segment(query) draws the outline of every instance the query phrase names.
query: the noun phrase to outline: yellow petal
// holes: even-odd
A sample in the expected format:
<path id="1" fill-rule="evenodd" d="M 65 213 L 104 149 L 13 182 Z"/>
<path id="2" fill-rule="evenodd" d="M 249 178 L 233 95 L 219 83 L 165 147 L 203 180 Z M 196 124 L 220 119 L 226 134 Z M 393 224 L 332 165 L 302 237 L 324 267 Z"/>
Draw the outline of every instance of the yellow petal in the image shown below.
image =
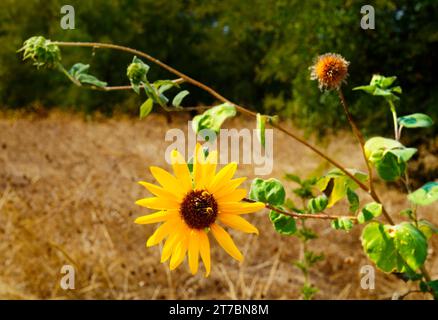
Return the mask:
<path id="1" fill-rule="evenodd" d="M 174 173 L 176 177 L 179 181 L 181 185 L 180 184 L 180 188 L 182 188 L 185 193 L 192 189 L 192 178 L 190 174 L 190 172 L 186 163 L 184 159 L 180 153 L 179 153 L 176 149 L 171 152 L 171 160 Z"/>
<path id="2" fill-rule="evenodd" d="M 247 190 L 243 189 L 234 189 L 230 191 L 222 193 L 223 192 L 221 192 L 214 194 L 215 199 L 219 202 L 236 202 L 240 201 L 244 198 L 245 198 L 247 194 Z"/>
<path id="3" fill-rule="evenodd" d="M 153 184 L 147 182 L 141 181 L 138 182 L 138 183 L 143 186 L 150 192 L 154 195 L 158 197 L 163 198 L 174 200 L 180 200 L 175 194 L 164 189 L 163 188 Z"/>
<path id="4" fill-rule="evenodd" d="M 200 255 L 203 261 L 205 269 L 206 269 L 205 277 L 208 277 L 210 273 L 211 269 L 210 250 L 210 243 L 207 235 L 203 230 L 201 233 L 200 231 L 198 235 L 199 239 L 199 245 Z"/>
<path id="5" fill-rule="evenodd" d="M 203 178 L 204 186 L 211 181 L 212 181 L 215 175 L 217 164 L 217 151 L 215 150 L 210 152 L 203 166 L 203 175 L 202 180 Z"/>
<path id="6" fill-rule="evenodd" d="M 172 255 L 170 262 L 170 270 L 174 270 L 175 269 L 184 261 L 187 250 L 188 245 L 188 241 L 187 237 L 183 237 L 175 246 Z"/>
<path id="7" fill-rule="evenodd" d="M 196 230 L 192 230 L 190 235 L 189 242 L 188 251 L 188 255 L 189 265 L 191 272 L 193 275 L 197 273 L 199 264 L 199 238 L 198 233 L 200 232 Z"/>
<path id="8" fill-rule="evenodd" d="M 223 183 L 222 186 L 218 187 L 215 193 L 214 194 L 217 199 L 219 199 L 231 193 L 240 185 L 246 180 L 246 177 L 240 177 L 242 178 L 238 178 L 230 180 L 226 183 Z"/>
<path id="9" fill-rule="evenodd" d="M 161 186 L 169 192 L 174 193 L 177 197 L 181 198 L 185 195 L 184 191 L 180 188 L 181 186 L 179 181 L 172 175 L 163 169 L 158 167 L 152 166 L 150 168 L 151 173 Z"/>
<path id="10" fill-rule="evenodd" d="M 237 168 L 237 163 L 233 162 L 228 164 L 219 171 L 213 179 L 207 186 L 207 189 L 213 194 L 219 190 L 222 186 L 226 185 L 233 176 Z"/>
<path id="11" fill-rule="evenodd" d="M 217 241 L 223 248 L 226 252 L 234 258 L 239 261 L 243 261 L 243 256 L 239 250 L 234 243 L 234 242 L 230 236 L 223 228 L 216 224 L 212 224 L 210 228 L 213 234 Z"/>
<path id="12" fill-rule="evenodd" d="M 230 227 L 247 233 L 254 233 L 258 235 L 259 233 L 256 227 L 243 218 L 237 215 L 233 214 L 219 214 L 218 218 L 221 222 Z"/>
<path id="13" fill-rule="evenodd" d="M 249 203 L 241 202 L 221 202 L 218 204 L 219 208 L 219 212 L 226 214 L 245 214 L 255 212 L 265 208 L 265 204 L 260 202 Z"/>
<path id="14" fill-rule="evenodd" d="M 168 220 L 169 218 L 173 218 L 178 216 L 178 211 L 174 210 L 175 211 L 159 211 L 155 213 L 143 216 L 136 218 L 135 223 L 140 224 L 147 224 L 156 223 Z"/>
<path id="15" fill-rule="evenodd" d="M 175 227 L 176 221 L 177 220 L 171 220 L 167 221 L 157 228 L 157 229 L 149 238 L 146 244 L 148 248 L 149 247 L 157 244 L 160 242 L 172 232 Z"/>
<path id="16" fill-rule="evenodd" d="M 178 209 L 180 205 L 178 201 L 169 199 L 154 197 L 150 197 L 152 198 L 146 198 L 138 200 L 135 203 L 138 205 L 152 209 L 162 210 L 177 209 Z"/>
<path id="17" fill-rule="evenodd" d="M 176 232 L 170 235 L 166 240 L 162 250 L 162 253 L 160 262 L 162 263 L 168 260 L 170 257 L 174 249 L 175 245 L 178 241 L 180 239 L 180 235 L 176 230 Z"/>
<path id="18" fill-rule="evenodd" d="M 204 154 L 201 145 L 197 142 L 195 149 L 193 157 L 193 170 L 194 182 L 195 188 L 200 189 L 204 189 L 203 172 Z"/>

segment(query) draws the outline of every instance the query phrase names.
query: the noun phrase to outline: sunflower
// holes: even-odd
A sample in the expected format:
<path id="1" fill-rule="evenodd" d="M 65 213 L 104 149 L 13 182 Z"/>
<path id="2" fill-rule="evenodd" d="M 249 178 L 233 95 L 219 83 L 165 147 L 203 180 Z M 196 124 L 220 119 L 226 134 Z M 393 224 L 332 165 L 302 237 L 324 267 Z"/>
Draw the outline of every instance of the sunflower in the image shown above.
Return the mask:
<path id="1" fill-rule="evenodd" d="M 349 62 L 344 59 L 341 55 L 332 53 L 327 53 L 317 57 L 313 66 L 310 67 L 312 80 L 318 80 L 320 90 L 325 89 L 331 90 L 339 88 L 345 80 L 348 75 L 348 70 Z"/>
<path id="2" fill-rule="evenodd" d="M 200 255 L 206 271 L 205 276 L 209 275 L 211 269 L 209 232 L 211 233 L 223 249 L 234 258 L 239 261 L 243 261 L 243 256 L 226 230 L 217 223 L 220 222 L 224 225 L 248 233 L 258 233 L 258 229 L 241 217 L 241 215 L 257 211 L 265 207 L 263 203 L 258 202 L 250 203 L 241 201 L 247 194 L 246 190 L 237 187 L 247 178 L 240 178 L 232 179 L 238 165 L 234 162 L 228 164 L 216 173 L 217 161 L 217 151 L 212 151 L 205 157 L 201 147 L 198 143 L 195 149 L 192 174 L 181 154 L 174 149 L 171 153 L 171 159 L 174 175 L 158 167 L 150 167 L 151 173 L 161 186 L 145 182 L 139 183 L 156 196 L 135 201 L 138 205 L 160 211 L 136 218 L 135 223 L 141 224 L 162 223 L 150 237 L 147 241 L 147 247 L 156 245 L 165 240 L 161 256 L 161 262 L 169 261 L 170 270 L 174 270 L 183 262 L 187 253 L 189 267 L 192 274 L 197 274 Z"/>

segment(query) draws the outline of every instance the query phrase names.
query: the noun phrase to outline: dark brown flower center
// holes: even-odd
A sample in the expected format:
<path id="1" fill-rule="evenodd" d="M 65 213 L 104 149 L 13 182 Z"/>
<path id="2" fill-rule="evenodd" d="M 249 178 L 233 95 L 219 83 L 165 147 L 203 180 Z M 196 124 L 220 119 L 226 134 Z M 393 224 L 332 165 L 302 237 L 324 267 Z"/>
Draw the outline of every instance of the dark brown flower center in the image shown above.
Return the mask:
<path id="1" fill-rule="evenodd" d="M 186 195 L 181 205 L 180 209 L 180 213 L 182 217 L 186 223 L 190 228 L 197 229 L 203 229 L 209 227 L 216 219 L 218 212 L 218 207 L 217 203 L 212 194 L 204 190 L 195 190 L 197 191 L 192 191 Z"/>

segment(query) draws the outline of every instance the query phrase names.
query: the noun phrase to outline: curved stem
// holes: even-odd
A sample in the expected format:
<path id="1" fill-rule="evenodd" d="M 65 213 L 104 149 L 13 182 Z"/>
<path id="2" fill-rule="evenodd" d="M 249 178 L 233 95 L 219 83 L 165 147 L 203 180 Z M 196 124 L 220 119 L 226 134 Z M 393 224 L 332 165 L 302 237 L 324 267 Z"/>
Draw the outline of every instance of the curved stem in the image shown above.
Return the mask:
<path id="1" fill-rule="evenodd" d="M 296 219 L 308 219 L 306 218 L 314 219 L 331 220 L 335 220 L 341 218 L 348 218 L 355 222 L 357 222 L 357 217 L 355 216 L 347 216 L 333 215 L 329 215 L 325 213 L 319 214 L 304 214 L 287 211 L 275 207 L 267 203 L 264 204 L 266 208 L 285 215 L 292 217 Z M 242 201 L 248 202 L 252 203 L 257 201 L 246 198 L 245 197 Z"/>
<path id="2" fill-rule="evenodd" d="M 365 143 L 365 140 L 361 132 L 354 121 L 348 107 L 348 105 L 344 96 L 343 92 L 341 88 L 339 88 L 337 92 L 339 97 L 348 121 L 352 129 L 353 133 L 357 139 L 360 145 L 361 149 L 364 159 L 365 163 L 366 163 L 369 175 L 369 184 L 370 190 L 373 190 L 373 185 L 372 178 L 373 172 L 370 164 L 367 158 L 364 147 Z"/>
<path id="3" fill-rule="evenodd" d="M 381 201 L 375 190 L 373 182 L 373 171 L 371 166 L 367 158 L 364 146 L 365 144 L 365 140 L 361 132 L 354 121 L 352 116 L 349 110 L 348 105 L 345 98 L 341 88 L 340 87 L 337 91 L 342 105 L 348 121 L 352 129 L 353 133 L 358 141 L 360 145 L 364 160 L 366 164 L 369 176 L 369 192 L 372 198 L 377 202 L 382 204 L 382 212 L 388 222 L 392 225 L 395 225 L 392 219 L 386 210 Z"/>
<path id="4" fill-rule="evenodd" d="M 142 57 L 156 64 L 181 78 L 185 81 L 207 92 L 220 101 L 229 103 L 235 106 L 237 110 L 244 114 L 254 117 L 258 114 L 232 102 L 210 87 L 200 82 L 177 70 L 155 58 L 145 53 L 135 49 L 118 45 L 104 43 L 84 42 L 69 42 L 53 41 L 52 43 L 59 46 L 73 46 L 97 48 L 107 48 L 127 52 Z M 280 125 L 278 124 L 271 123 L 272 127 L 276 128 L 310 149 L 342 171 L 351 179 L 358 184 L 360 188 L 369 193 L 369 188 L 348 171 L 345 167 L 304 140 Z"/>
<path id="5" fill-rule="evenodd" d="M 164 69 L 178 76 L 188 82 L 206 91 L 219 100 L 231 103 L 230 101 L 221 95 L 211 88 L 196 80 L 188 76 L 166 64 L 155 58 L 145 53 L 138 50 L 123 46 L 112 44 L 105 43 L 85 42 L 71 42 L 53 41 L 52 43 L 59 46 L 70 46 L 89 47 L 97 49 L 100 48 L 108 48 L 131 53 L 142 57 L 158 65 Z"/>

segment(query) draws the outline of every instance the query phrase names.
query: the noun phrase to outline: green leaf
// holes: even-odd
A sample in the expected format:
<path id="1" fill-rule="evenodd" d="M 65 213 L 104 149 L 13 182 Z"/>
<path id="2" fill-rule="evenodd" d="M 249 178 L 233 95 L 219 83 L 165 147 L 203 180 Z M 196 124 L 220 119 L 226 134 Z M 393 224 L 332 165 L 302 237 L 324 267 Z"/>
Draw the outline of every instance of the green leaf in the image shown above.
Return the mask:
<path id="1" fill-rule="evenodd" d="M 375 88 L 373 95 L 377 96 L 381 96 L 388 97 L 392 95 L 390 94 L 392 94 L 390 90 L 387 90 L 379 88 Z"/>
<path id="2" fill-rule="evenodd" d="M 349 218 L 345 217 L 341 217 L 331 221 L 331 225 L 333 229 L 338 230 L 343 230 L 348 231 L 352 229 L 353 227 L 353 221 Z"/>
<path id="3" fill-rule="evenodd" d="M 397 78 L 398 77 L 394 76 L 388 77 L 380 76 L 380 86 L 384 88 L 386 88 L 390 86 L 394 83 Z"/>
<path id="4" fill-rule="evenodd" d="M 438 182 L 428 182 L 420 188 L 408 195 L 408 199 L 412 202 L 416 204 L 421 205 L 423 206 L 428 205 L 438 200 Z"/>
<path id="5" fill-rule="evenodd" d="M 349 210 L 351 212 L 355 214 L 359 207 L 359 198 L 356 192 L 355 192 L 349 188 L 347 188 L 347 198 L 350 205 Z"/>
<path id="6" fill-rule="evenodd" d="M 97 79 L 95 76 L 88 74 L 80 74 L 77 78 L 81 83 L 86 84 L 92 85 L 98 87 L 106 87 L 108 83 Z"/>
<path id="7" fill-rule="evenodd" d="M 304 253 L 304 259 L 310 267 L 311 267 L 317 263 L 325 259 L 324 254 L 317 254 L 314 252 L 309 250 Z"/>
<path id="8" fill-rule="evenodd" d="M 373 94 L 376 88 L 374 87 L 376 86 L 369 85 L 366 85 L 362 86 L 358 86 L 352 89 L 352 90 L 356 91 L 357 90 L 361 90 L 366 92 L 370 94 Z"/>
<path id="9" fill-rule="evenodd" d="M 179 92 L 174 98 L 172 102 L 172 105 L 175 107 L 179 107 L 181 103 L 185 96 L 186 97 L 189 93 L 190 92 L 186 90 L 182 90 L 184 91 Z"/>
<path id="10" fill-rule="evenodd" d="M 152 110 L 153 106 L 153 100 L 149 98 L 140 106 L 140 119 L 147 117 Z"/>
<path id="11" fill-rule="evenodd" d="M 316 239 L 318 238 L 318 234 L 316 232 L 309 228 L 301 228 L 303 229 L 299 229 L 297 233 L 297 236 L 304 241 L 306 241 Z"/>
<path id="12" fill-rule="evenodd" d="M 399 86 L 395 86 L 397 87 L 393 87 L 392 86 L 391 91 L 395 93 L 402 94 L 402 88 Z"/>
<path id="13" fill-rule="evenodd" d="M 438 234 L 438 227 L 437 227 L 433 224 L 427 220 L 423 219 L 422 219 L 418 221 L 418 227 L 420 231 L 424 234 L 427 239 L 430 239 L 434 234 Z"/>
<path id="14" fill-rule="evenodd" d="M 107 86 L 107 82 L 101 81 L 99 80 L 94 76 L 86 73 L 91 65 L 87 64 L 77 63 L 72 66 L 68 72 L 72 77 L 80 82 L 79 83 L 92 85 L 98 87 L 105 87 Z"/>
<path id="15" fill-rule="evenodd" d="M 347 195 L 347 190 L 349 189 L 353 191 L 358 188 L 358 185 L 342 171 L 339 169 L 333 169 L 326 174 L 317 181 L 316 185 L 329 199 L 328 208 L 333 206 L 337 202 L 343 198 Z M 360 171 L 352 169 L 347 169 L 349 173 L 356 177 L 359 181 L 364 182 L 367 180 L 368 176 L 364 173 Z"/>
<path id="16" fill-rule="evenodd" d="M 307 207 L 309 211 L 309 212 L 314 213 L 322 212 L 327 206 L 328 204 L 328 198 L 324 194 L 314 198 L 313 198 L 308 201 Z"/>
<path id="17" fill-rule="evenodd" d="M 88 70 L 90 66 L 89 64 L 77 63 L 73 65 L 68 72 L 70 75 L 76 79 L 77 79 L 77 76 L 88 71 Z"/>
<path id="18" fill-rule="evenodd" d="M 303 298 L 303 300 L 312 300 L 316 293 L 318 293 L 319 289 L 311 284 L 307 283 L 306 283 L 302 286 L 301 291 Z"/>
<path id="19" fill-rule="evenodd" d="M 428 115 L 420 113 L 415 113 L 413 114 L 401 117 L 398 118 L 398 123 L 402 126 L 408 128 L 429 127 L 433 125 L 433 120 Z"/>
<path id="20" fill-rule="evenodd" d="M 405 222 L 394 226 L 381 224 L 376 222 L 371 222 L 363 229 L 362 236 L 362 244 L 365 252 L 368 256 L 376 265 L 380 269 L 386 272 L 411 272 L 420 268 L 424 263 L 427 256 L 427 241 L 424 235 L 413 224 Z"/>
<path id="21" fill-rule="evenodd" d="M 292 181 L 296 183 L 301 184 L 301 180 L 299 176 L 294 174 L 286 173 L 288 174 L 284 174 L 286 175 L 284 176 L 286 180 Z"/>
<path id="22" fill-rule="evenodd" d="M 282 184 L 278 179 L 272 178 L 265 180 L 257 178 L 252 181 L 250 192 L 249 195 L 250 199 L 256 200 L 264 203 L 268 203 L 272 205 L 276 206 L 284 204 L 285 200 L 285 190 Z"/>
<path id="23" fill-rule="evenodd" d="M 268 116 L 262 115 L 259 113 L 257 113 L 256 124 L 257 122 L 257 136 L 262 146 L 265 147 L 265 132 L 266 122 L 268 118 Z"/>
<path id="24" fill-rule="evenodd" d="M 235 106 L 228 103 L 226 103 L 213 107 L 204 112 L 203 114 L 195 116 L 192 121 L 192 126 L 195 133 L 199 133 L 202 130 L 207 129 L 211 130 L 216 133 L 218 133 L 222 125 L 225 120 L 236 115 L 236 111 Z"/>
<path id="25" fill-rule="evenodd" d="M 381 137 L 374 137 L 367 141 L 364 146 L 366 156 L 370 163 L 374 165 L 380 177 L 387 181 L 394 181 L 404 173 L 406 169 L 406 162 L 416 153 L 417 149 L 404 147 L 401 143 L 395 140 Z"/>
<path id="26" fill-rule="evenodd" d="M 410 269 L 414 270 L 418 270 L 424 263 L 426 259 L 427 255 L 427 240 L 423 233 L 419 230 L 411 223 L 404 222 L 394 227 L 395 231 L 395 237 L 394 239 L 395 247 L 399 254 Z"/>
<path id="27" fill-rule="evenodd" d="M 387 231 L 390 226 L 384 225 L 376 222 L 368 223 L 363 230 L 361 238 L 363 248 L 370 260 L 374 262 L 379 269 L 385 272 L 404 272 L 404 263 L 396 250 L 393 237 L 389 235 Z"/>
<path id="28" fill-rule="evenodd" d="M 157 88 L 158 92 L 161 93 L 161 94 L 170 89 L 173 87 L 179 87 L 179 84 L 171 80 L 155 80 L 153 84 L 154 87 Z"/>
<path id="29" fill-rule="evenodd" d="M 143 84 L 145 92 L 149 99 L 158 104 L 162 105 L 162 101 L 160 101 L 159 93 L 156 87 L 152 85 L 148 82 L 144 82 Z"/>
<path id="30" fill-rule="evenodd" d="M 432 290 L 434 297 L 435 300 L 438 300 L 438 280 L 435 280 L 427 282 L 428 288 L 429 286 Z"/>
<path id="31" fill-rule="evenodd" d="M 401 94 L 402 90 L 400 86 L 390 87 L 394 82 L 398 78 L 394 76 L 390 77 L 386 77 L 381 75 L 373 75 L 369 85 L 359 86 L 352 89 L 355 90 L 361 90 L 366 92 L 369 94 L 376 96 L 382 96 L 389 100 L 394 101 L 400 99 L 393 93 Z"/>
<path id="32" fill-rule="evenodd" d="M 382 211 L 382 205 L 378 203 L 374 202 L 373 202 L 366 204 L 362 210 L 358 215 L 357 218 L 358 218 L 358 222 L 362 224 L 368 221 L 381 215 Z"/>
<path id="33" fill-rule="evenodd" d="M 417 151 L 417 149 L 415 148 L 408 148 L 404 147 L 400 149 L 394 149 L 387 151 L 395 155 L 400 161 L 405 162 L 409 161 L 412 157 Z"/>
<path id="34" fill-rule="evenodd" d="M 400 162 L 396 155 L 392 153 L 386 153 L 380 161 L 376 161 L 375 166 L 378 174 L 383 180 L 388 181 L 393 181 L 403 175 L 406 169 L 406 162 Z"/>
<path id="35" fill-rule="evenodd" d="M 399 142 L 393 139 L 390 139 L 382 137 L 374 137 L 366 141 L 365 146 L 364 144 L 365 153 L 368 159 L 371 158 L 373 153 L 377 151 L 382 151 L 400 148 L 404 148 L 404 146 Z"/>
<path id="36" fill-rule="evenodd" d="M 270 219 L 273 225 L 275 230 L 280 234 L 289 236 L 294 234 L 297 230 L 296 226 L 295 219 L 289 216 L 279 213 L 275 211 L 271 210 L 269 216 Z"/>

